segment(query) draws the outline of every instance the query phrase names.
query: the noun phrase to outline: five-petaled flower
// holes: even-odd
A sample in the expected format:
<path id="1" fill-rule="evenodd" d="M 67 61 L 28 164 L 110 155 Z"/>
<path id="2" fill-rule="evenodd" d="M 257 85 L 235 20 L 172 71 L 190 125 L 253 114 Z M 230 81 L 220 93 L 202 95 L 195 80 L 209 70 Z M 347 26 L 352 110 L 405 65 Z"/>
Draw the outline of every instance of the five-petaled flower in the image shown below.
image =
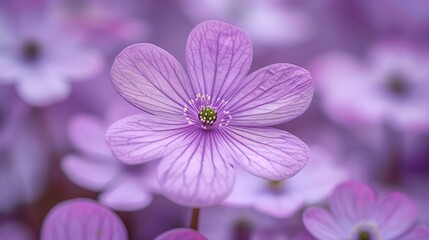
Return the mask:
<path id="1" fill-rule="evenodd" d="M 187 41 L 186 54 L 187 74 L 175 58 L 165 51 L 151 44 L 143 43 L 130 46 L 121 52 L 116 58 L 112 68 L 112 78 L 114 86 L 122 97 L 146 113 L 125 118 L 113 124 L 106 133 L 106 141 L 116 157 L 130 165 L 162 158 L 158 168 L 159 183 L 165 195 L 179 204 L 196 207 L 211 205 L 220 202 L 231 190 L 234 180 L 234 168 L 237 163 L 246 170 L 257 176 L 272 180 L 284 179 L 292 176 L 305 166 L 309 158 L 309 150 L 305 143 L 290 133 L 269 127 L 295 118 L 302 114 L 308 107 L 314 92 L 313 82 L 308 71 L 298 66 L 283 63 L 270 65 L 248 75 L 252 58 L 252 47 L 248 35 L 237 28 L 228 24 L 216 21 L 207 21 L 194 28 Z"/>

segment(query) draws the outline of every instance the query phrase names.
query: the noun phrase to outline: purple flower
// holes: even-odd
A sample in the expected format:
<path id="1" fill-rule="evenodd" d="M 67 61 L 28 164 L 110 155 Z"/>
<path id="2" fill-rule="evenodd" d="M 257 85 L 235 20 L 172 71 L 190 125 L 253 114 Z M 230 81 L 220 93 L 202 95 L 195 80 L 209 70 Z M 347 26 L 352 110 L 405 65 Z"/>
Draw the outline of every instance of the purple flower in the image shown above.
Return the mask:
<path id="1" fill-rule="evenodd" d="M 88 199 L 71 199 L 57 204 L 48 214 L 45 219 L 42 227 L 41 238 L 43 240 L 55 240 L 78 239 L 85 240 L 89 239 L 108 240 L 127 240 L 127 233 L 124 225 L 120 218 L 114 213 L 108 209 L 99 205 L 95 201 Z"/>
<path id="2" fill-rule="evenodd" d="M 329 116 L 339 122 L 350 125 L 358 125 L 368 127 L 368 125 L 378 126 L 386 123 L 399 130 L 427 131 L 429 127 L 429 108 L 427 103 L 429 99 L 429 84 L 427 80 L 429 76 L 427 65 L 429 58 L 415 46 L 397 42 L 382 42 L 370 50 L 368 58 L 363 62 L 351 55 L 343 53 L 331 53 L 318 59 L 314 65 L 313 73 L 318 81 L 322 96 L 322 104 Z"/>
<path id="3" fill-rule="evenodd" d="M 429 238 L 429 231 L 422 230 L 419 228 L 408 232 L 416 219 L 416 208 L 413 202 L 406 196 L 399 192 L 393 192 L 389 193 L 382 198 L 378 198 L 372 189 L 365 185 L 357 182 L 347 182 L 337 188 L 329 200 L 330 213 L 323 209 L 317 207 L 309 209 L 304 213 L 303 220 L 306 227 L 314 237 L 321 240 L 352 239 L 360 240 L 371 239 L 381 239 L 385 240 L 402 239 L 406 239 L 421 240 Z M 414 236 L 423 236 L 425 237 L 411 238 Z"/>
<path id="4" fill-rule="evenodd" d="M 157 188 L 155 172 L 153 164 L 148 163 L 131 166 L 115 159 L 104 140 L 104 134 L 109 124 L 112 117 L 116 120 L 119 119 L 117 115 L 122 115 L 120 111 L 129 107 L 121 105 L 123 109 L 113 108 L 108 114 L 107 121 L 102 121 L 88 115 L 82 114 L 78 114 L 73 117 L 69 126 L 69 135 L 72 142 L 79 151 L 79 154 L 71 154 L 64 157 L 61 165 L 63 170 L 72 182 L 85 188 L 96 191 L 102 191 L 99 197 L 101 203 L 116 210 L 127 211 L 133 211 L 142 209 L 152 202 L 152 194 Z"/>
<path id="5" fill-rule="evenodd" d="M 173 229 L 166 232 L 157 237 L 155 240 L 206 240 L 208 239 L 201 234 L 191 229 L 188 229 L 184 228 L 182 229 Z"/>
<path id="6" fill-rule="evenodd" d="M 305 166 L 309 157 L 309 149 L 301 140 L 289 133 L 269 127 L 296 118 L 306 110 L 313 96 L 313 82 L 308 71 L 295 65 L 280 63 L 265 67 L 247 76 L 252 61 L 252 49 L 249 37 L 239 29 L 225 23 L 214 21 L 207 21 L 194 28 L 188 39 L 186 50 L 187 75 L 176 59 L 165 51 L 151 44 L 142 43 L 130 46 L 121 52 L 116 58 L 112 68 L 113 84 L 123 98 L 146 113 L 120 120 L 111 126 L 106 134 L 106 139 L 115 156 L 126 163 L 135 164 L 163 157 L 158 168 L 158 179 L 165 195 L 179 204 L 191 206 L 207 206 L 221 201 L 231 190 L 234 180 L 234 168 L 237 163 L 248 171 L 258 176 L 272 180 L 284 179 L 292 176 Z"/>
<path id="7" fill-rule="evenodd" d="M 238 172 L 236 181 L 232 193 L 223 201 L 227 205 L 242 207 L 252 207 L 256 210 L 274 217 L 283 218 L 289 217 L 306 205 L 318 203 L 326 199 L 337 185 L 345 181 L 350 175 L 345 168 L 339 165 L 333 161 L 333 157 L 323 148 L 316 146 L 312 146 L 312 155 L 310 160 L 306 167 L 294 177 L 287 180 L 273 181 L 269 181 L 255 177 L 242 171 Z"/>
<path id="8" fill-rule="evenodd" d="M 103 59 L 99 53 L 85 47 L 77 36 L 72 34 L 54 18 L 52 17 L 52 13 L 44 13 L 43 17 L 35 13 L 21 12 L 15 9 L 4 9 L 10 11 L 8 18 L 0 12 L 0 70 L 0 84 L 14 84 L 20 97 L 28 103 L 35 106 L 46 106 L 64 99 L 71 93 L 71 86 L 69 82 L 89 79 L 99 73 L 103 64 Z"/>

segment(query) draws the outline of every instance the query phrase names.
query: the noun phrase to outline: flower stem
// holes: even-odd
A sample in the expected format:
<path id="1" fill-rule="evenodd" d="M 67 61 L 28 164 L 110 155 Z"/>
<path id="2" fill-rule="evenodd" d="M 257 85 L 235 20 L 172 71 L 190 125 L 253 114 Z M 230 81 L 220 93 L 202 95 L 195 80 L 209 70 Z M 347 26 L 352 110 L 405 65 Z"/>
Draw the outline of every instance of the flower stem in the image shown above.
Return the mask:
<path id="1" fill-rule="evenodd" d="M 200 211 L 200 208 L 193 208 L 192 211 L 191 225 L 190 227 L 195 230 L 198 231 L 198 227 Z"/>

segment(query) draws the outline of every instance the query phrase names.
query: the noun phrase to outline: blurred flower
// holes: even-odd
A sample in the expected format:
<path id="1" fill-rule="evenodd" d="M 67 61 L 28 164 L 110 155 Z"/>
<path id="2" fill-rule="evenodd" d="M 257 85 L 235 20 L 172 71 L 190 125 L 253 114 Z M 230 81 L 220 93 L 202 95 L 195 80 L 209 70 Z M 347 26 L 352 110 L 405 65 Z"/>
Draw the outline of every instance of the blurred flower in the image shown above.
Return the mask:
<path id="1" fill-rule="evenodd" d="M 239 209 L 220 207 L 202 208 L 200 218 L 199 231 L 210 240 L 226 240 L 249 239 L 277 239 L 275 238 L 268 238 L 275 236 L 283 236 L 281 230 L 283 230 L 282 222 L 281 222 L 276 219 L 260 214 L 249 209 Z"/>
<path id="2" fill-rule="evenodd" d="M 89 239 L 108 240 L 112 239 L 119 240 L 128 240 L 126 228 L 120 218 L 113 212 L 90 199 L 71 199 L 58 204 L 52 208 L 46 217 L 43 223 L 41 235 L 41 240 L 55 240 L 78 239 L 84 240 Z"/>
<path id="3" fill-rule="evenodd" d="M 342 123 L 354 126 L 359 125 L 378 125 L 386 123 L 399 130 L 425 131 L 429 130 L 429 85 L 429 71 L 427 67 L 429 60 L 428 53 L 408 45 L 390 42 L 385 42 L 372 49 L 367 60 L 363 63 L 351 55 L 340 53 L 332 53 L 318 59 L 314 65 L 313 73 L 320 86 L 324 108 L 330 117 Z"/>
<path id="4" fill-rule="evenodd" d="M 309 16 L 303 11 L 283 1 L 275 0 L 237 0 L 233 1 L 227 0 L 182 0 L 182 6 L 189 17 L 195 22 L 214 19 L 225 21 L 231 23 L 240 27 L 247 31 L 255 42 L 270 45 L 274 44 L 281 45 L 293 45 L 307 40 L 311 37 L 313 30 L 313 25 Z"/>
<path id="5" fill-rule="evenodd" d="M 17 12 L 8 12 L 8 15 L 0 13 L 0 67 L 2 70 L 0 73 L 0 84 L 15 84 L 17 90 L 20 97 L 30 104 L 36 106 L 45 106 L 65 99 L 69 94 L 71 90 L 69 82 L 79 80 L 86 80 L 96 75 L 101 69 L 103 65 L 103 59 L 97 52 L 84 46 L 78 36 L 72 34 L 54 18 L 47 13 L 42 16 L 39 12 L 35 13 L 21 12 L 18 10 L 10 9 L 8 10 Z"/>
<path id="6" fill-rule="evenodd" d="M 137 7 L 130 1 L 122 1 L 118 2 L 106 0 L 79 1 L 73 0 L 64 0 L 59 2 L 60 6 L 59 17 L 65 20 L 66 25 L 78 33 L 83 35 L 98 47 L 101 47 L 107 51 L 114 49 L 114 43 L 135 41 L 141 39 L 147 35 L 149 30 L 147 23 L 135 17 L 131 17 L 131 9 Z M 143 6 L 137 6 L 139 9 Z"/>
<path id="7" fill-rule="evenodd" d="M 191 229 L 181 228 L 183 229 L 173 229 L 166 232 L 156 238 L 155 240 L 206 240 L 208 239 L 201 234 Z"/>
<path id="8" fill-rule="evenodd" d="M 311 101 L 314 89 L 311 77 L 305 69 L 289 64 L 275 64 L 261 69 L 247 76 L 252 58 L 252 49 L 250 40 L 244 32 L 230 25 L 215 21 L 200 23 L 190 34 L 186 49 L 189 78 L 176 59 L 165 51 L 151 44 L 136 44 L 125 49 L 116 58 L 112 68 L 112 79 L 117 90 L 126 100 L 147 113 L 129 117 L 117 122 L 110 127 L 106 134 L 106 139 L 115 156 L 120 160 L 132 164 L 140 163 L 163 157 L 158 168 L 159 181 L 164 194 L 175 202 L 188 206 L 208 206 L 219 202 L 229 194 L 234 180 L 234 164 L 238 163 L 251 173 L 272 180 L 281 180 L 292 176 L 304 167 L 309 157 L 309 149 L 301 140 L 287 132 L 268 127 L 296 118 L 304 112 Z"/>
<path id="9" fill-rule="evenodd" d="M 0 196 L 0 212 L 7 213 L 12 212 L 17 207 L 23 204 L 28 204 L 34 202 L 42 193 L 45 185 L 48 165 L 48 158 L 46 150 L 39 138 L 39 133 L 33 122 L 28 119 L 28 109 L 22 102 L 13 100 L 13 98 L 8 98 L 8 101 L 4 101 L 3 97 L 11 97 L 2 92 L 0 99 Z M 1 103 L 7 103 L 5 106 Z"/>
<path id="10" fill-rule="evenodd" d="M 119 112 L 130 107 L 122 105 L 122 109 L 115 107 L 108 113 L 107 120 L 102 121 L 85 114 L 76 114 L 71 120 L 69 126 L 69 138 L 81 154 L 71 154 L 64 157 L 61 165 L 63 170 L 71 181 L 82 187 L 95 191 L 102 191 L 99 199 L 101 203 L 116 210 L 127 211 L 134 211 L 145 207 L 152 202 L 152 194 L 157 188 L 156 178 L 154 166 L 150 163 L 135 165 L 127 165 L 115 159 L 104 140 L 104 135 L 108 126 L 115 120 L 131 114 Z"/>
<path id="11" fill-rule="evenodd" d="M 21 223 L 14 221 L 10 221 L 6 222 L 0 223 L 0 239 L 3 240 L 31 240 L 36 239 L 33 232 L 25 225 Z"/>
<path id="12" fill-rule="evenodd" d="M 312 145 L 311 150 L 312 154 L 309 162 L 305 168 L 292 178 L 287 180 L 269 181 L 255 177 L 239 170 L 234 188 L 230 195 L 224 201 L 225 204 L 239 207 L 254 207 L 256 210 L 274 217 L 283 218 L 289 217 L 294 214 L 305 205 L 314 204 L 322 201 L 326 199 L 337 185 L 348 179 L 349 175 L 346 169 L 336 163 L 333 158 L 325 149 Z"/>
<path id="13" fill-rule="evenodd" d="M 317 207 L 309 209 L 304 213 L 303 220 L 305 225 L 312 235 L 318 239 L 325 240 L 355 239 L 362 240 L 369 239 L 398 240 L 411 239 L 416 240 L 429 238 L 429 231 L 423 231 L 423 237 L 417 238 L 412 238 L 413 234 L 422 234 L 420 229 L 411 229 L 416 219 L 416 208 L 413 202 L 405 195 L 399 192 L 392 192 L 379 199 L 371 188 L 363 184 L 356 182 L 347 182 L 337 188 L 329 200 L 330 213 L 323 209 Z"/>

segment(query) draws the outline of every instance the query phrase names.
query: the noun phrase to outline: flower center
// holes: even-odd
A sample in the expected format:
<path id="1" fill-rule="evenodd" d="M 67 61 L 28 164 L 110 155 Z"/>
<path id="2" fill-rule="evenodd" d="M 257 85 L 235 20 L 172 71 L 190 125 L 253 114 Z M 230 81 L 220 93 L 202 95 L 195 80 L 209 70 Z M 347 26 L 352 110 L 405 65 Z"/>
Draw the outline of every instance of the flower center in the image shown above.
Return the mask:
<path id="1" fill-rule="evenodd" d="M 371 240 L 371 236 L 369 232 L 365 231 L 361 231 L 359 234 L 358 240 Z"/>
<path id="2" fill-rule="evenodd" d="M 205 126 L 212 126 L 214 122 L 215 122 L 217 118 L 217 114 L 215 109 L 210 107 L 205 107 L 200 111 L 198 115 L 200 120 L 203 124 Z"/>
<path id="3" fill-rule="evenodd" d="M 29 62 L 33 62 L 39 58 L 41 54 L 41 47 L 37 42 L 33 40 L 28 40 L 30 41 L 25 42 L 22 48 L 22 52 L 23 56 L 24 59 Z"/>
<path id="4" fill-rule="evenodd" d="M 269 181 L 268 184 L 270 188 L 271 189 L 277 192 L 279 192 L 283 188 L 285 183 L 284 180 L 271 180 L 273 181 Z"/>
<path id="5" fill-rule="evenodd" d="M 190 99 L 189 104 L 184 106 L 183 114 L 190 125 L 198 126 L 206 130 L 223 127 L 228 125 L 232 117 L 229 112 L 225 109 L 227 101 L 219 98 L 213 101 L 210 95 L 206 94 L 200 95 L 202 94 L 197 93 L 195 99 Z"/>
<path id="6" fill-rule="evenodd" d="M 410 90 L 410 87 L 406 80 L 405 81 L 404 77 L 398 74 L 395 74 L 389 79 L 388 86 L 387 86 L 390 92 L 394 95 L 400 97 L 407 95 L 407 94 Z"/>

